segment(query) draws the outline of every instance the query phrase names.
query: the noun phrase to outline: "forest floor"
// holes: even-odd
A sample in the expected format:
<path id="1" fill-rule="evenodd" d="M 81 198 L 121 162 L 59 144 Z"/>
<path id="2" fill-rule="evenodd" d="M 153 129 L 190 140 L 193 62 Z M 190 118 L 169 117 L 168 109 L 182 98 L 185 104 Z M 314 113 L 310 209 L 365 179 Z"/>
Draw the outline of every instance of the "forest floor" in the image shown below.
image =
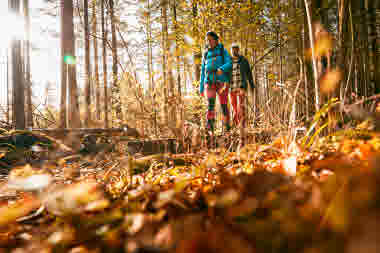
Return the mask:
<path id="1" fill-rule="evenodd" d="M 126 155 L 124 144 L 115 140 L 112 148 L 73 154 L 67 151 L 63 145 L 51 140 L 48 146 L 39 137 L 30 142 L 23 140 L 23 148 L 18 147 L 13 134 L 3 133 L 0 154 L 3 177 L 0 186 L 0 252 L 69 252 L 73 253 L 104 252 L 265 252 L 301 252 L 306 253 L 329 252 L 357 252 L 376 253 L 380 247 L 377 232 L 380 222 L 380 134 L 369 131 L 351 134 L 347 133 L 324 138 L 311 148 L 306 148 L 289 137 L 279 137 L 267 144 L 248 144 L 232 152 L 223 148 L 212 150 L 200 150 L 195 153 L 179 154 L 158 154 L 142 157 Z"/>

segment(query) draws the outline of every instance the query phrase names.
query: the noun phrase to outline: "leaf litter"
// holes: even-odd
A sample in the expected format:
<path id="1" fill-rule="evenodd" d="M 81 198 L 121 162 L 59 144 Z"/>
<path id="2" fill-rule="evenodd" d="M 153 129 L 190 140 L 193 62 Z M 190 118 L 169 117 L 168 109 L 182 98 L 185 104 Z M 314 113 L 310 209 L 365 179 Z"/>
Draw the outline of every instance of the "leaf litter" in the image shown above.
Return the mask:
<path id="1" fill-rule="evenodd" d="M 379 223 L 380 141 L 377 133 L 366 136 L 331 136 L 321 139 L 317 145 L 308 148 L 300 142 L 289 141 L 287 137 L 279 137 L 269 144 L 247 144 L 235 153 L 221 148 L 214 150 L 202 150 L 196 154 L 159 154 L 143 157 L 129 156 L 122 145 L 112 151 L 98 152 L 94 155 L 72 155 L 44 162 L 13 166 L 6 179 L 1 183 L 0 210 L 0 252 L 221 252 L 377 252 L 378 244 L 376 230 Z M 39 150 L 31 145 L 32 150 Z"/>

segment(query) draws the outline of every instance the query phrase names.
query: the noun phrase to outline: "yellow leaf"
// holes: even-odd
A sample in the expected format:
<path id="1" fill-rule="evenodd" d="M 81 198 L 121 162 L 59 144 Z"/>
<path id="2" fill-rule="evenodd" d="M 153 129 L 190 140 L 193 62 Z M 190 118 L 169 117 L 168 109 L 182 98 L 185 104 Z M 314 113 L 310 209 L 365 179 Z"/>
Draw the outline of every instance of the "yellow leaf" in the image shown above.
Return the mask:
<path id="1" fill-rule="evenodd" d="M 328 71 L 323 77 L 321 81 L 321 92 L 327 94 L 333 92 L 337 87 L 341 79 L 341 72 L 337 69 L 333 69 L 335 70 Z"/>

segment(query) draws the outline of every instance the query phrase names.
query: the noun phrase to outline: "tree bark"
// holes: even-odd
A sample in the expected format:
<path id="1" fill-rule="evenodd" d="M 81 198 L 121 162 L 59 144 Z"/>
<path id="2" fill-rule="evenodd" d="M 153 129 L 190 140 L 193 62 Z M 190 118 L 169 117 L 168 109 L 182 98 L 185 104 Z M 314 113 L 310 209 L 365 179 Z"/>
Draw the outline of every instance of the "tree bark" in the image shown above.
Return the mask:
<path id="1" fill-rule="evenodd" d="M 371 52 L 372 58 L 371 63 L 372 67 L 371 68 L 373 73 L 372 74 L 372 79 L 374 83 L 375 89 L 376 94 L 380 93 L 380 68 L 379 70 L 380 62 L 380 36 L 378 28 L 377 30 L 377 25 L 380 25 L 377 21 L 377 13 L 380 9 L 380 0 L 370 0 L 368 1 L 369 5 L 368 7 L 369 15 L 369 22 L 370 32 L 369 37 L 371 38 L 369 43 L 371 43 L 372 53 Z"/>
<path id="2" fill-rule="evenodd" d="M 7 49 L 7 60 L 6 64 L 7 70 L 7 78 L 6 87 L 6 91 L 7 99 L 6 97 L 7 105 L 6 116 L 6 120 L 9 126 L 10 124 L 10 106 L 11 108 L 10 101 L 10 74 L 10 61 L 9 52 Z"/>
<path id="3" fill-rule="evenodd" d="M 12 71 L 13 97 L 13 124 L 16 129 L 25 129 L 25 96 L 24 98 L 25 93 L 24 80 L 22 71 L 23 61 L 21 53 L 21 42 L 19 38 L 13 37 L 11 41 L 11 49 Z M 9 0 L 9 11 L 17 17 L 20 18 L 20 0 Z"/>
<path id="4" fill-rule="evenodd" d="M 103 69 L 103 77 L 104 97 L 104 122 L 105 128 L 109 128 L 108 108 L 108 97 L 107 76 L 107 34 L 105 18 L 105 1 L 107 0 L 101 0 L 101 17 L 102 37 L 102 49 Z"/>
<path id="5" fill-rule="evenodd" d="M 309 0 L 305 0 L 305 6 L 306 12 L 308 19 L 309 36 L 311 49 L 312 53 L 312 60 L 314 77 L 314 81 L 315 99 L 315 107 L 316 111 L 319 111 L 320 107 L 319 91 L 318 82 L 318 73 L 317 69 L 316 60 L 314 49 L 314 41 L 313 37 L 312 26 L 311 21 L 312 23 L 310 11 L 309 5 L 310 6 Z"/>
<path id="6" fill-rule="evenodd" d="M 81 127 L 80 115 L 79 110 L 78 94 L 76 74 L 75 57 L 75 38 L 74 34 L 73 11 L 73 0 L 62 0 L 62 10 L 61 14 L 62 16 L 63 30 L 61 36 L 65 46 L 66 46 L 64 54 L 67 60 L 69 56 L 71 58 L 75 61 L 72 63 L 65 61 L 66 66 L 68 78 L 69 97 L 68 106 L 69 111 L 68 118 L 68 127 L 75 128 Z"/>
<path id="7" fill-rule="evenodd" d="M 369 50 L 368 45 L 369 47 L 368 38 L 368 27 L 367 10 L 365 5 L 364 0 L 363 1 L 359 1 L 360 5 L 360 14 L 361 12 L 360 18 L 361 16 L 360 27 L 362 40 L 361 40 L 363 51 L 362 57 L 364 65 L 363 66 L 363 76 L 365 80 L 366 88 L 366 96 L 370 95 L 373 91 L 370 86 L 370 72 L 369 65 L 370 67 L 369 54 Z"/>
<path id="8" fill-rule="evenodd" d="M 177 7 L 176 0 L 173 0 L 172 3 L 173 17 L 174 27 L 174 31 L 176 35 L 176 48 L 175 52 L 176 56 L 176 62 L 177 82 L 177 98 L 180 112 L 179 113 L 181 122 L 183 119 L 183 107 L 182 100 L 181 81 L 181 75 L 180 48 L 180 38 L 177 21 Z"/>
<path id="9" fill-rule="evenodd" d="M 93 38 L 94 58 L 94 66 L 95 84 L 96 92 L 95 90 L 96 102 L 96 119 L 99 120 L 101 119 L 101 115 L 100 96 L 100 91 L 99 70 L 99 61 L 98 46 L 97 25 L 97 19 L 96 10 L 97 12 L 96 5 L 96 1 L 93 1 L 92 10 L 93 14 L 92 21 L 92 28 Z"/>
<path id="10" fill-rule="evenodd" d="M 354 33 L 355 39 L 350 43 L 354 43 L 355 51 L 355 58 L 357 61 L 358 73 L 357 78 L 359 86 L 358 88 L 359 94 L 364 96 L 368 96 L 369 88 L 369 73 L 368 68 L 369 64 L 368 43 L 368 26 L 366 16 L 367 11 L 366 10 L 364 1 L 351 1 L 352 7 L 352 11 L 354 31 L 350 32 Z"/>
<path id="11" fill-rule="evenodd" d="M 26 126 L 31 127 L 33 127 L 33 119 L 32 98 L 31 85 L 32 85 L 31 81 L 30 68 L 30 25 L 29 4 L 29 0 L 23 0 L 23 5 L 25 21 L 25 31 L 26 35 L 25 44 L 25 75 L 26 97 L 26 117 L 27 123 L 26 121 Z"/>
<path id="12" fill-rule="evenodd" d="M 147 37 L 147 44 L 148 50 L 147 54 L 148 60 L 148 75 L 149 81 L 148 79 L 149 85 L 149 94 L 152 94 L 154 87 L 153 76 L 152 71 L 153 73 L 152 54 L 152 36 L 151 17 L 151 11 L 150 0 L 147 0 L 147 23 L 146 27 Z"/>
<path id="13" fill-rule="evenodd" d="M 64 56 L 63 45 L 61 45 L 61 89 L 60 94 L 61 92 L 60 101 L 60 123 L 59 127 L 62 128 L 67 128 L 67 66 L 64 60 Z"/>
<path id="14" fill-rule="evenodd" d="M 66 32 L 67 26 L 65 23 L 65 20 L 63 15 L 64 11 L 64 4 L 65 0 L 61 0 L 60 4 L 61 10 L 60 8 L 61 18 L 61 37 L 60 35 L 61 43 L 61 78 L 60 83 L 61 81 L 60 100 L 60 123 L 59 127 L 62 128 L 67 128 L 67 81 L 68 73 L 67 66 L 65 60 L 65 55 L 67 51 L 67 40 L 63 34 L 67 33 Z"/>
<path id="15" fill-rule="evenodd" d="M 338 48 L 337 65 L 342 71 L 342 78 L 340 88 L 340 100 L 344 102 L 345 90 L 348 73 L 346 73 L 346 61 L 348 41 L 348 33 L 349 23 L 347 19 L 348 19 L 348 0 L 339 0 L 338 7 Z"/>
<path id="16" fill-rule="evenodd" d="M 194 64 L 195 78 L 197 82 L 200 82 L 201 71 L 201 67 L 202 55 L 201 50 L 199 45 L 195 45 L 195 46 L 198 50 L 196 52 L 195 51 L 193 56 Z M 192 5 L 192 16 L 193 20 L 196 20 L 198 15 L 198 10 L 197 1 L 195 0 L 193 0 Z M 193 24 L 193 36 L 194 38 L 196 33 L 195 28 L 195 24 Z"/>
<path id="17" fill-rule="evenodd" d="M 164 115 L 165 125 L 167 125 L 169 121 L 168 102 L 168 70 L 167 72 L 168 64 L 168 57 L 167 45 L 168 41 L 167 40 L 168 29 L 167 10 L 167 0 L 161 0 L 161 15 L 162 35 L 161 39 L 162 55 L 162 68 L 164 91 L 164 109 L 163 111 Z"/>
<path id="18" fill-rule="evenodd" d="M 118 81 L 118 62 L 117 45 L 116 28 L 114 10 L 114 0 L 109 0 L 109 11 L 111 22 L 112 44 L 112 56 L 113 61 L 112 66 L 113 79 L 112 88 L 112 97 L 113 103 L 112 101 L 113 108 L 115 112 L 119 125 L 122 124 L 123 120 L 122 108 L 121 93 L 120 87 Z"/>
<path id="19" fill-rule="evenodd" d="M 90 48 L 89 27 L 88 6 L 88 0 L 83 0 L 84 10 L 84 29 L 85 51 L 85 115 L 84 124 L 87 128 L 88 127 L 91 120 L 91 91 L 90 70 Z"/>

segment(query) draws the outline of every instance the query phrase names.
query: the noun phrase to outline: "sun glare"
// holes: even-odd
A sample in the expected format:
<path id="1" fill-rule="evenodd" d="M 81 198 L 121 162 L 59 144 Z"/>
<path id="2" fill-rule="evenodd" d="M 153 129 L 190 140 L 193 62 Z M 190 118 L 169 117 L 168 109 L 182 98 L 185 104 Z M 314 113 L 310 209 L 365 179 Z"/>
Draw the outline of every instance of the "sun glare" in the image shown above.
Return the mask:
<path id="1" fill-rule="evenodd" d="M 9 47 L 11 40 L 14 38 L 22 39 L 24 36 L 24 22 L 23 18 L 4 10 L 1 7 L 0 12 L 0 23 L 2 24 L 0 46 L 1 49 Z"/>

